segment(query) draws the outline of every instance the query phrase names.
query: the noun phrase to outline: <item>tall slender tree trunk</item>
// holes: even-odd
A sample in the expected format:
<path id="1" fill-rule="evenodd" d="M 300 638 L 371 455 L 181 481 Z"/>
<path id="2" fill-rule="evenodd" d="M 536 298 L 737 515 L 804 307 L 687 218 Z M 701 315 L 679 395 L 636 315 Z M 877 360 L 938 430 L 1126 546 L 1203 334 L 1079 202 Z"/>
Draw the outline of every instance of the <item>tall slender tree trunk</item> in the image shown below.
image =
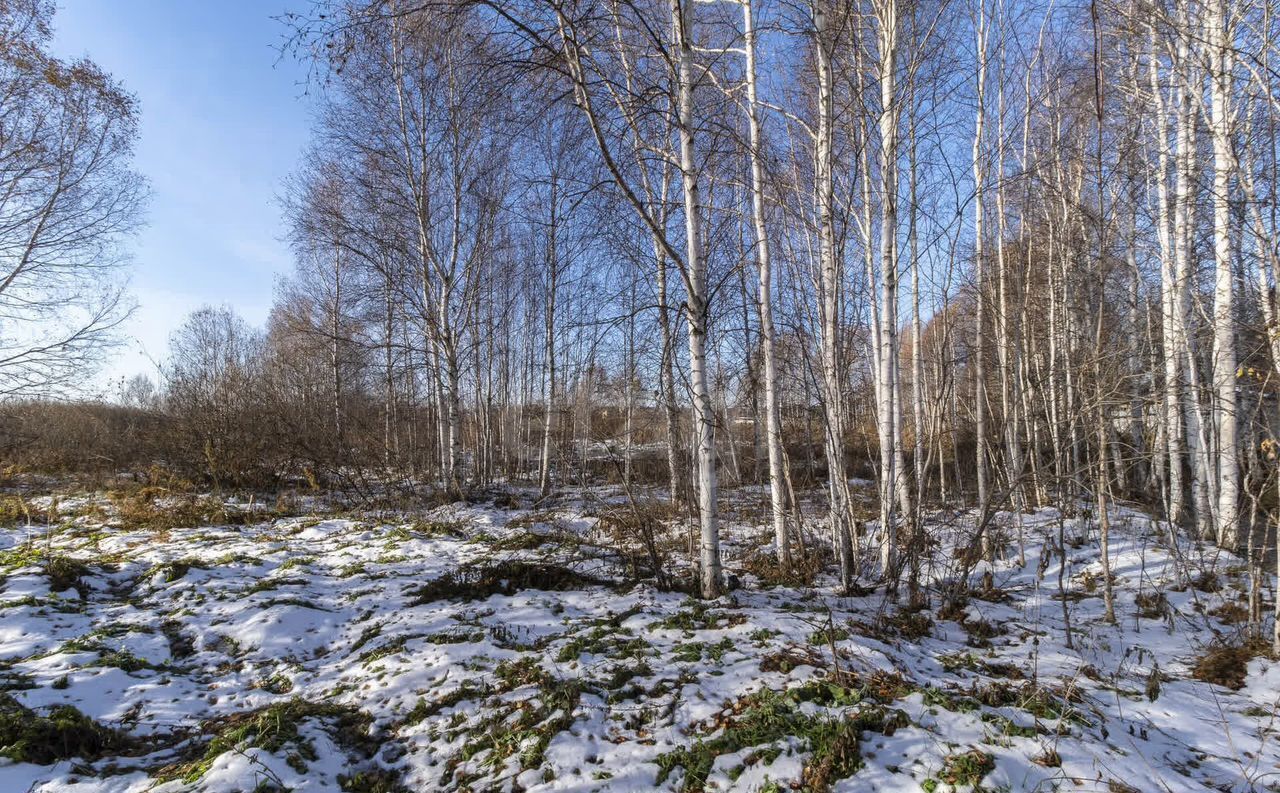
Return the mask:
<path id="1" fill-rule="evenodd" d="M 985 349 L 984 232 L 985 168 L 983 148 L 985 127 L 985 102 L 988 49 L 988 21 L 986 15 L 986 0 L 978 0 L 976 29 L 977 41 L 976 103 L 973 147 L 974 197 L 974 255 L 975 315 L 974 350 L 975 454 L 979 516 L 984 520 L 990 505 L 987 443 Z M 995 546 L 988 531 L 982 535 L 983 556 L 990 562 L 994 562 Z"/>
<path id="2" fill-rule="evenodd" d="M 717 512 L 717 482 L 715 436 L 715 411 L 707 371 L 707 336 L 709 313 L 706 265 L 702 249 L 702 206 L 695 144 L 693 111 L 694 47 L 692 40 L 693 0 L 671 0 L 672 20 L 676 31 L 678 132 L 685 218 L 687 285 L 686 314 L 689 334 L 690 376 L 693 396 L 697 461 L 700 535 L 701 593 L 705 598 L 715 598 L 720 592 L 720 563 Z"/>
<path id="3" fill-rule="evenodd" d="M 762 373 L 765 401 L 765 441 L 768 455 L 771 516 L 779 563 L 784 571 L 790 569 L 791 557 L 787 522 L 781 423 L 778 399 L 778 376 L 775 359 L 775 337 L 772 301 L 772 271 L 770 243 L 766 221 L 761 131 L 756 73 L 756 36 L 752 0 L 743 0 L 744 32 L 745 39 L 751 181 L 751 198 L 758 282 L 756 295 L 760 326 L 760 341 Z"/>
<path id="4" fill-rule="evenodd" d="M 898 113 L 896 90 L 896 71 L 898 25 L 896 0 L 881 0 L 876 5 L 879 83 L 881 105 L 878 123 L 880 140 L 880 297 L 879 368 L 877 405 L 880 431 L 881 463 L 881 569 L 886 577 L 891 576 L 896 565 L 897 541 L 895 504 L 910 515 L 910 495 L 901 476 L 903 452 L 902 445 L 898 353 L 897 185 L 897 133 Z"/>
<path id="5" fill-rule="evenodd" d="M 1216 395 L 1215 414 L 1218 437 L 1216 534 L 1218 543 L 1233 550 L 1239 545 L 1239 485 L 1234 288 L 1231 242 L 1232 235 L 1230 198 L 1231 176 L 1234 168 L 1231 135 L 1232 116 L 1231 97 L 1232 85 L 1230 39 L 1228 32 L 1228 5 L 1226 0 L 1212 0 L 1207 5 L 1207 40 L 1210 62 L 1211 131 L 1214 169 L 1213 190 L 1215 283 L 1213 310 L 1214 349 L 1213 376 Z"/>
<path id="6" fill-rule="evenodd" d="M 912 382 L 913 463 L 916 512 L 911 516 L 913 536 L 921 530 L 918 514 L 923 507 L 927 474 L 926 470 L 925 431 L 926 424 L 925 407 L 925 378 L 923 360 L 923 323 L 921 313 L 921 260 L 919 255 L 917 176 L 918 159 L 917 154 L 916 113 L 913 108 L 909 133 L 909 203 L 908 242 L 911 268 L 912 352 L 911 360 Z"/>
<path id="7" fill-rule="evenodd" d="M 1191 329 L 1190 300 L 1193 283 L 1191 253 L 1195 223 L 1195 205 L 1193 189 L 1196 166 L 1196 117 L 1193 106 L 1194 98 L 1190 43 L 1183 36 L 1179 39 L 1175 67 L 1178 73 L 1177 142 L 1175 172 L 1174 238 L 1176 302 L 1174 309 L 1175 331 L 1185 391 L 1183 407 L 1187 442 L 1192 465 L 1192 493 L 1197 534 L 1202 537 L 1210 537 L 1214 524 L 1210 493 L 1210 459 L 1201 406 L 1198 357 Z M 1180 3 L 1181 16 L 1189 25 L 1191 18 L 1189 0 Z"/>
<path id="8" fill-rule="evenodd" d="M 334 296 L 330 319 L 330 363 L 331 371 L 333 431 L 338 461 L 344 460 L 344 430 L 342 418 L 342 378 L 340 352 L 342 296 L 342 269 L 341 244 L 335 241 L 334 252 Z"/>
<path id="9" fill-rule="evenodd" d="M 658 317 L 661 345 L 660 377 L 662 406 L 665 420 L 669 502 L 674 505 L 681 500 L 679 417 L 675 394 L 674 360 L 675 352 L 671 323 L 667 302 L 668 298 L 668 260 L 659 242 L 655 240 L 654 244 L 657 267 Z"/>
<path id="10" fill-rule="evenodd" d="M 555 326 L 559 268 L 557 238 L 557 186 L 554 179 L 551 184 L 549 208 L 550 219 L 547 247 L 547 284 L 544 320 L 545 348 L 544 347 L 546 387 L 544 409 L 544 418 L 539 483 L 540 494 L 545 498 L 551 491 L 551 470 L 553 439 L 553 424 L 556 406 L 556 337 Z"/>
<path id="11" fill-rule="evenodd" d="M 852 587 L 856 563 L 849 518 L 848 487 L 844 447 L 843 390 L 840 374 L 840 298 L 843 277 L 835 246 L 833 157 L 832 146 L 833 122 L 833 78 L 825 9 L 816 4 L 813 9 L 818 78 L 818 120 L 816 137 L 815 176 L 818 206 L 820 285 L 819 305 L 822 367 L 822 389 L 825 414 L 824 445 L 828 467 L 829 515 L 832 533 L 840 563 L 841 584 L 846 590 Z"/>
<path id="12" fill-rule="evenodd" d="M 1186 488 L 1184 482 L 1184 448 L 1181 347 L 1180 334 L 1183 321 L 1180 314 L 1183 305 L 1171 226 L 1173 219 L 1169 194 L 1170 148 L 1171 144 L 1167 110 L 1160 80 L 1155 28 L 1153 23 L 1149 29 L 1150 52 L 1148 70 L 1153 105 L 1156 146 L 1156 172 L 1153 177 L 1156 189 L 1156 233 L 1161 262 L 1161 313 L 1164 387 L 1163 392 L 1164 463 L 1166 499 L 1166 517 L 1174 524 L 1182 523 L 1186 501 Z"/>

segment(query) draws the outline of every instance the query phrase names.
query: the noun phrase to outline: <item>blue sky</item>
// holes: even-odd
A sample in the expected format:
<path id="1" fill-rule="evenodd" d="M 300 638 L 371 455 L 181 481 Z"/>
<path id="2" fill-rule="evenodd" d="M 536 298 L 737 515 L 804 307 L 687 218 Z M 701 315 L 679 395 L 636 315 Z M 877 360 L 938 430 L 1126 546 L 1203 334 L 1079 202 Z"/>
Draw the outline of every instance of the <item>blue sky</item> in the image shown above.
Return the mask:
<path id="1" fill-rule="evenodd" d="M 128 244 L 134 258 L 130 283 L 139 309 L 124 331 L 126 346 L 105 368 L 102 383 L 139 372 L 155 373 L 149 358 L 163 359 L 170 334 L 190 311 L 204 304 L 231 304 L 252 324 L 266 320 L 275 280 L 292 269 L 278 199 L 284 179 L 295 166 L 308 139 L 311 105 L 304 93 L 305 68 L 292 59 L 278 57 L 284 27 L 272 18 L 291 5 L 284 0 L 58 0 L 53 50 L 65 58 L 87 55 L 123 82 L 140 102 L 141 122 L 135 167 L 149 179 L 153 193 L 144 230 Z"/>

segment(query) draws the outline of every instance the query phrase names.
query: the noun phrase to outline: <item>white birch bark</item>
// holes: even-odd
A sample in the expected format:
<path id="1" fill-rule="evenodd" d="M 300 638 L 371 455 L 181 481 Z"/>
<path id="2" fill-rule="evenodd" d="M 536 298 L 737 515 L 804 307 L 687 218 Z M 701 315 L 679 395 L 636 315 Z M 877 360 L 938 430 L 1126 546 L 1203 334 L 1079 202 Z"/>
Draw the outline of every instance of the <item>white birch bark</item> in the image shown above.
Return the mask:
<path id="1" fill-rule="evenodd" d="M 715 436 L 715 411 L 708 377 L 706 339 L 709 310 L 705 262 L 702 249 L 702 205 L 695 147 L 693 110 L 694 50 L 692 39 L 692 0 L 672 0 L 671 9 L 678 66 L 677 89 L 677 128 L 685 214 L 687 286 L 686 314 L 689 334 L 690 376 L 694 410 L 700 525 L 701 594 L 707 598 L 717 597 L 720 589 L 720 563 L 717 515 L 717 482 Z"/>
<path id="2" fill-rule="evenodd" d="M 1177 143 L 1175 158 L 1174 239 L 1175 279 L 1174 331 L 1185 387 L 1183 408 L 1187 443 L 1191 461 L 1194 516 L 1198 536 L 1210 537 L 1214 524 L 1210 494 L 1210 459 L 1201 406 L 1196 346 L 1190 329 L 1190 293 L 1193 281 L 1191 256 L 1192 238 L 1195 225 L 1195 204 L 1193 190 L 1197 158 L 1196 118 L 1193 107 L 1194 96 L 1192 55 L 1188 36 L 1179 37 L 1174 67 L 1178 81 L 1178 93 L 1176 113 Z M 1183 0 L 1179 8 L 1184 22 L 1190 24 L 1190 2 Z"/>
<path id="3" fill-rule="evenodd" d="M 897 228 L 897 124 L 896 70 L 898 25 L 896 0 L 882 0 L 874 6 L 877 26 L 878 70 L 881 103 L 878 125 L 880 140 L 880 218 L 879 263 L 880 287 L 878 376 L 876 380 L 881 466 L 881 536 L 880 563 L 884 575 L 890 576 L 895 566 L 897 547 L 895 503 L 909 515 L 910 499 L 900 475 L 903 454 L 898 380 L 897 263 L 896 238 Z"/>
<path id="4" fill-rule="evenodd" d="M 1207 43 L 1210 65 L 1210 121 L 1213 152 L 1213 190 L 1215 279 L 1213 313 L 1214 348 L 1213 355 L 1213 377 L 1216 394 L 1215 416 L 1218 435 L 1216 536 L 1219 544 L 1234 549 L 1239 541 L 1239 478 L 1237 424 L 1235 321 L 1230 194 L 1232 173 L 1234 168 L 1231 136 L 1232 114 L 1232 59 L 1228 29 L 1228 9 L 1226 0 L 1212 0 L 1207 5 Z"/>
<path id="5" fill-rule="evenodd" d="M 1182 523 L 1186 494 L 1183 472 L 1184 444 L 1182 393 L 1180 385 L 1182 372 L 1179 334 L 1182 321 L 1178 315 L 1182 305 L 1171 229 L 1172 215 L 1169 192 L 1170 148 L 1170 131 L 1164 91 L 1160 79 L 1155 27 L 1152 23 L 1149 28 L 1151 47 L 1148 65 L 1148 74 L 1153 107 L 1153 134 L 1156 153 L 1156 172 L 1152 177 L 1156 190 L 1156 234 L 1161 263 L 1161 312 L 1164 385 L 1163 391 L 1164 463 L 1166 494 L 1166 517 L 1174 524 Z"/>
<path id="6" fill-rule="evenodd" d="M 761 151 L 762 145 L 756 70 L 756 35 L 752 0 L 742 0 L 746 60 L 747 108 L 749 127 L 749 155 L 751 171 L 751 198 L 758 282 L 757 291 L 763 383 L 765 394 L 765 438 L 768 454 L 771 515 L 779 563 L 784 570 L 789 569 L 791 561 L 785 501 L 781 421 L 778 399 L 778 377 L 775 360 L 775 338 L 772 301 L 772 270 L 770 244 L 766 223 L 764 191 L 764 170 Z"/>
<path id="7" fill-rule="evenodd" d="M 818 120 L 815 143 L 815 176 L 818 210 L 820 277 L 819 305 L 823 400 L 825 412 L 824 445 L 828 467 L 830 508 L 829 519 L 840 562 L 842 585 L 847 591 L 853 584 L 855 561 L 849 517 L 848 488 L 844 450 L 843 391 L 840 373 L 840 301 L 842 274 L 835 248 L 833 158 L 832 145 L 833 123 L 833 79 L 825 10 L 815 4 L 813 13 L 818 80 Z"/>
<path id="8" fill-rule="evenodd" d="M 990 501 L 988 478 L 985 365 L 985 296 L 983 290 L 985 167 L 983 149 L 985 125 L 985 101 L 988 52 L 988 22 L 986 14 L 985 0 L 978 0 L 976 26 L 977 58 L 975 124 L 972 152 L 972 162 L 974 178 L 974 277 L 976 302 L 974 344 L 974 384 L 976 456 L 976 468 L 979 514 L 985 517 Z M 982 542 L 984 555 L 988 561 L 994 561 L 995 549 L 988 532 L 984 532 Z"/>

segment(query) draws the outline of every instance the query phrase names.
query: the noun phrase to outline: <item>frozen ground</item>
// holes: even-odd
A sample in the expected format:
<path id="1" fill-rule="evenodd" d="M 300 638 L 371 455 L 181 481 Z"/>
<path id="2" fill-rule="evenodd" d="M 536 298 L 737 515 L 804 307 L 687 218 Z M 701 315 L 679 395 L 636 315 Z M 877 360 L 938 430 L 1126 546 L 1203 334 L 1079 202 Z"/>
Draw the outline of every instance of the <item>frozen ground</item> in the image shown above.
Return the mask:
<path id="1" fill-rule="evenodd" d="M 933 589 L 930 608 L 910 614 L 886 604 L 883 591 L 841 599 L 826 575 L 807 587 L 765 587 L 747 559 L 768 550 L 748 507 L 729 511 L 727 565 L 741 586 L 710 604 L 626 580 L 626 568 L 599 521 L 600 501 L 571 500 L 544 511 L 488 505 L 445 506 L 411 521 L 288 518 L 247 526 L 128 530 L 101 509 L 44 529 L 0 529 L 0 756 L 0 791 L 813 790 L 1204 791 L 1280 789 L 1276 719 L 1280 663 L 1253 657 L 1238 690 L 1195 680 L 1192 669 L 1210 647 L 1240 643 L 1244 578 L 1238 560 L 1186 545 L 1179 550 L 1193 581 L 1175 574 L 1158 525 L 1131 511 L 1116 513 L 1112 548 L 1118 625 L 1104 625 L 1098 553 L 1090 525 L 1047 510 L 1022 517 L 1025 561 L 1012 540 L 993 589 L 948 606 Z M 938 515 L 935 580 L 955 557 L 949 539 L 970 517 Z M 1057 538 L 1060 527 L 1067 544 L 1059 591 L 1059 552 L 1041 559 L 1042 537 Z M 1065 645 L 1064 600 L 1073 626 L 1071 649 Z M 1004 533 L 1015 539 L 1017 519 L 1003 515 Z"/>

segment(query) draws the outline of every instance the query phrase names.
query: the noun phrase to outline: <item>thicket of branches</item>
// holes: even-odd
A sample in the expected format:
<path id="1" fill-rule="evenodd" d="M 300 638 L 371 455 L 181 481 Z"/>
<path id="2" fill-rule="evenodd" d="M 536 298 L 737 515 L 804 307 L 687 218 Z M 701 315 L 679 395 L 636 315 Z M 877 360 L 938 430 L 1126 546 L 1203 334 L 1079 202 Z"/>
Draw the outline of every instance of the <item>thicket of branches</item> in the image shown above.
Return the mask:
<path id="1" fill-rule="evenodd" d="M 118 273 L 125 262 L 119 243 L 136 228 L 147 189 L 130 167 L 138 120 L 135 99 L 91 60 L 65 61 L 48 53 L 54 7 L 52 0 L 8 0 L 0 5 L 0 397 L 55 394 L 81 385 L 117 338 L 114 331 L 131 310 Z"/>

